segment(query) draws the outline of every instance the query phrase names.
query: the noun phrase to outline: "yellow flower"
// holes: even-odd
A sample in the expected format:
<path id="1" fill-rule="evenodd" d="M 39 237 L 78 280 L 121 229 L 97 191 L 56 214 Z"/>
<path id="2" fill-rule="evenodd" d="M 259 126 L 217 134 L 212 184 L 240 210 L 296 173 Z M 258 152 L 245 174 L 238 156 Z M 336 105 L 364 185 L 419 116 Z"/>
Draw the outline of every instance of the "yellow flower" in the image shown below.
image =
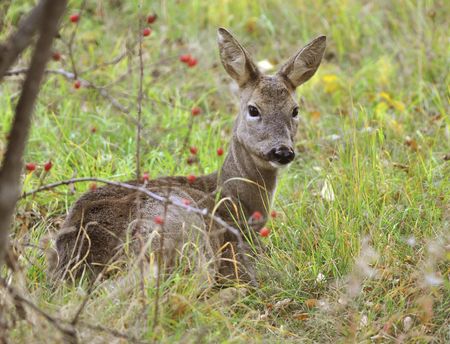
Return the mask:
<path id="1" fill-rule="evenodd" d="M 394 131 L 395 133 L 400 135 L 403 134 L 403 128 L 402 124 L 399 123 L 395 120 L 391 120 L 389 124 L 390 124 L 390 126 Z"/>
<path id="2" fill-rule="evenodd" d="M 389 106 L 390 107 L 400 112 L 403 112 L 405 109 L 406 108 L 404 103 L 403 102 L 392 99 L 392 97 L 386 92 L 380 92 L 379 95 L 379 97 L 385 100 L 385 101 Z"/>
<path id="3" fill-rule="evenodd" d="M 391 106 L 397 110 L 398 111 L 403 112 L 405 109 L 406 108 L 404 103 L 400 101 L 396 101 L 394 99 L 391 103 Z"/>
<path id="4" fill-rule="evenodd" d="M 389 81 L 393 73 L 393 67 L 391 62 L 389 58 L 385 56 L 382 56 L 377 62 L 378 80 L 381 84 L 387 84 Z"/>
<path id="5" fill-rule="evenodd" d="M 337 75 L 331 74 L 327 74 L 322 77 L 322 80 L 324 84 L 324 89 L 326 93 L 332 93 L 336 91 L 338 89 L 339 85 L 339 77 L 338 79 Z"/>
<path id="6" fill-rule="evenodd" d="M 377 116 L 383 116 L 386 112 L 389 107 L 387 103 L 383 101 L 381 101 L 376 105 L 375 112 Z"/>
<path id="7" fill-rule="evenodd" d="M 386 92 L 381 92 L 380 91 L 379 96 L 389 102 L 392 100 L 390 95 Z"/>

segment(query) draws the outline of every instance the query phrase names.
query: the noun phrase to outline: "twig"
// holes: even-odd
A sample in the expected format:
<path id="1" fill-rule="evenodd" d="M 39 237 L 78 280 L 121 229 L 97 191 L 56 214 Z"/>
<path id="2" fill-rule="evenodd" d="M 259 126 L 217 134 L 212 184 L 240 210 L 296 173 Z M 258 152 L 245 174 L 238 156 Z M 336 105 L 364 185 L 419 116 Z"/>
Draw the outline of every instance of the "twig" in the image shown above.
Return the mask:
<path id="1" fill-rule="evenodd" d="M 58 182 L 56 183 L 46 185 L 32 191 L 23 194 L 21 198 L 29 196 L 41 191 L 48 190 L 63 185 L 68 185 L 79 182 L 85 182 L 90 181 L 112 185 L 141 192 L 150 197 L 158 201 L 167 203 L 184 209 L 189 212 L 195 213 L 207 217 L 224 228 L 233 235 L 235 236 L 238 242 L 238 247 L 241 252 L 244 265 L 248 270 L 251 281 L 254 286 L 258 285 L 255 276 L 250 273 L 249 265 L 245 252 L 245 244 L 240 231 L 229 224 L 221 218 L 209 212 L 207 208 L 200 209 L 183 203 L 177 199 L 173 199 L 158 195 L 142 186 L 139 186 L 126 183 L 112 181 L 100 178 L 90 177 L 86 177 L 82 178 L 75 178 Z"/>
<path id="2" fill-rule="evenodd" d="M 180 154 L 183 155 L 189 143 L 193 127 L 194 121 L 194 116 L 190 116 L 188 124 L 188 130 L 185 137 L 183 141 L 181 152 Z"/>
<path id="3" fill-rule="evenodd" d="M 26 298 L 19 293 L 16 289 L 7 283 L 4 279 L 0 277 L 0 285 L 7 290 L 10 295 L 16 300 L 26 305 L 42 316 L 59 331 L 60 331 L 64 338 L 69 339 L 69 342 L 76 343 L 76 334 L 75 330 L 71 327 L 68 328 L 61 325 L 61 319 L 56 318 L 46 312 L 40 308 L 31 301 Z"/>
<path id="4" fill-rule="evenodd" d="M 136 180 L 140 179 L 140 152 L 141 130 L 142 103 L 143 93 L 143 76 L 144 72 L 142 50 L 142 18 L 139 18 L 139 23 L 138 27 L 139 31 L 139 49 L 138 53 L 139 57 L 139 71 L 140 69 L 139 78 L 139 87 L 137 100 L 138 104 L 137 109 L 137 115 L 136 138 Z M 141 4 L 139 7 L 142 8 Z"/>
<path id="5" fill-rule="evenodd" d="M 71 63 L 72 71 L 74 75 L 74 79 L 77 79 L 78 75 L 75 61 L 73 51 L 73 45 L 75 38 L 79 25 L 79 21 L 75 21 L 75 26 L 73 30 L 68 43 L 66 43 L 68 48 L 69 56 Z M 86 0 L 83 0 L 82 4 L 81 5 L 79 13 L 78 13 L 81 18 L 86 5 Z"/>
<path id="6" fill-rule="evenodd" d="M 94 331 L 102 332 L 107 333 L 116 337 L 125 339 L 130 342 L 138 344 L 144 344 L 148 343 L 146 342 L 141 341 L 134 337 L 130 335 L 128 335 L 114 329 L 108 328 L 101 325 L 93 325 L 89 323 L 83 321 L 79 321 L 79 324 Z"/>
<path id="7" fill-rule="evenodd" d="M 169 205 L 168 201 L 170 196 L 171 189 L 171 185 L 169 184 L 167 191 L 166 199 L 164 203 L 163 222 L 160 229 L 160 246 L 159 251 L 157 257 L 157 266 L 156 289 L 154 303 L 154 311 L 153 326 L 153 330 L 155 330 L 158 324 L 159 308 L 160 288 L 161 278 L 161 274 L 163 262 L 164 240 L 165 224 L 167 217 L 168 205 Z"/>
<path id="8" fill-rule="evenodd" d="M 0 278 L 0 285 L 7 290 L 10 295 L 16 300 L 24 304 L 42 316 L 59 331 L 60 331 L 66 341 L 70 343 L 76 343 L 76 337 L 75 326 L 68 324 L 66 320 L 54 317 L 40 308 L 31 301 L 20 294 L 15 288 L 10 285 L 2 278 Z M 93 325 L 80 320 L 77 324 L 95 331 L 107 333 L 116 337 L 125 339 L 133 343 L 142 344 L 143 342 L 132 336 L 121 332 L 117 330 L 98 325 Z"/>
<path id="9" fill-rule="evenodd" d="M 96 64 L 86 69 L 79 72 L 78 71 L 78 75 L 81 75 L 97 70 L 107 66 L 119 64 L 118 63 L 121 61 L 127 56 L 128 52 L 126 51 L 125 51 L 113 59 L 107 62 Z"/>

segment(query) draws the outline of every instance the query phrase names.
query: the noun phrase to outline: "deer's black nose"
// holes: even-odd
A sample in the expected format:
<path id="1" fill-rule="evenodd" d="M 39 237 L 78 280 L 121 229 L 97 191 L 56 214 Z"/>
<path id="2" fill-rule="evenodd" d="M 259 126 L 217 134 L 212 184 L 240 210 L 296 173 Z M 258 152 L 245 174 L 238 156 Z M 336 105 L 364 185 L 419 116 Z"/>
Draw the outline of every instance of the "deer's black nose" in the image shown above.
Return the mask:
<path id="1" fill-rule="evenodd" d="M 287 164 L 293 161 L 295 154 L 292 148 L 285 146 L 281 146 L 271 150 L 269 154 L 269 157 L 271 161 L 276 162 L 283 165 Z"/>

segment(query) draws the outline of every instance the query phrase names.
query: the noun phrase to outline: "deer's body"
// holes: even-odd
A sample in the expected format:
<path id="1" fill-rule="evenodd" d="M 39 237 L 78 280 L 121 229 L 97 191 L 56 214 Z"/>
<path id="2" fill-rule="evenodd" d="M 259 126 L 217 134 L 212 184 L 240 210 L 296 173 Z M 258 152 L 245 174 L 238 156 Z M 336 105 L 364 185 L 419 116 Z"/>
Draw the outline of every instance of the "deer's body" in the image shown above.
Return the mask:
<path id="1" fill-rule="evenodd" d="M 318 68 L 325 48 L 325 37 L 320 37 L 313 41 L 291 58 L 275 76 L 261 75 L 246 51 L 225 29 L 219 29 L 219 48 L 222 62 L 229 75 L 239 84 L 241 96 L 240 112 L 235 123 L 229 151 L 220 172 L 198 177 L 192 184 L 184 177 L 167 177 L 149 181 L 146 187 L 159 195 L 189 202 L 192 207 L 206 208 L 232 226 L 249 219 L 256 210 L 262 214 L 264 220 L 253 225 L 250 230 L 256 232 L 265 224 L 276 187 L 278 168 L 289 163 L 294 159 L 294 139 L 298 124 L 295 88 L 310 78 Z M 204 270 L 210 279 L 219 277 L 248 279 L 249 267 L 244 268 L 241 259 L 242 252 L 237 248 L 237 241 L 233 235 L 213 221 L 185 209 L 154 200 L 136 191 L 109 185 L 84 194 L 72 208 L 57 239 L 58 263 L 56 269 L 57 276 L 77 275 L 85 269 L 97 274 L 108 266 L 113 266 L 120 261 L 128 244 L 135 253 L 161 250 L 165 267 L 169 269 L 176 265 L 177 260 L 187 256 L 196 261 L 196 269 Z M 162 226 L 155 224 L 154 220 L 157 215 L 165 221 Z"/>

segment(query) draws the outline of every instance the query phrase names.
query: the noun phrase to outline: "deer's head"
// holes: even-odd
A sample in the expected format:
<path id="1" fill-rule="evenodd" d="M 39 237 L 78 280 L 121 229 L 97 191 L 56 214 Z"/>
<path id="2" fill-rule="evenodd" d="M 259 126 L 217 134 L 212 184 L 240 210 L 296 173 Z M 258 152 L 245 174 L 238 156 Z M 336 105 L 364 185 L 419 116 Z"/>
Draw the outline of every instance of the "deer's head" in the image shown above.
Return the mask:
<path id="1" fill-rule="evenodd" d="M 287 61 L 275 75 L 263 75 L 252 60 L 249 54 L 227 30 L 220 28 L 218 32 L 218 42 L 221 60 L 226 71 L 239 84 L 240 94 L 240 111 L 234 127 L 234 137 L 249 153 L 259 167 L 267 169 L 276 169 L 291 162 L 295 158 L 294 145 L 294 140 L 299 121 L 299 114 L 300 110 L 295 95 L 295 89 L 313 76 L 320 65 L 326 44 L 326 36 L 321 36 L 315 39 L 300 50 Z"/>

